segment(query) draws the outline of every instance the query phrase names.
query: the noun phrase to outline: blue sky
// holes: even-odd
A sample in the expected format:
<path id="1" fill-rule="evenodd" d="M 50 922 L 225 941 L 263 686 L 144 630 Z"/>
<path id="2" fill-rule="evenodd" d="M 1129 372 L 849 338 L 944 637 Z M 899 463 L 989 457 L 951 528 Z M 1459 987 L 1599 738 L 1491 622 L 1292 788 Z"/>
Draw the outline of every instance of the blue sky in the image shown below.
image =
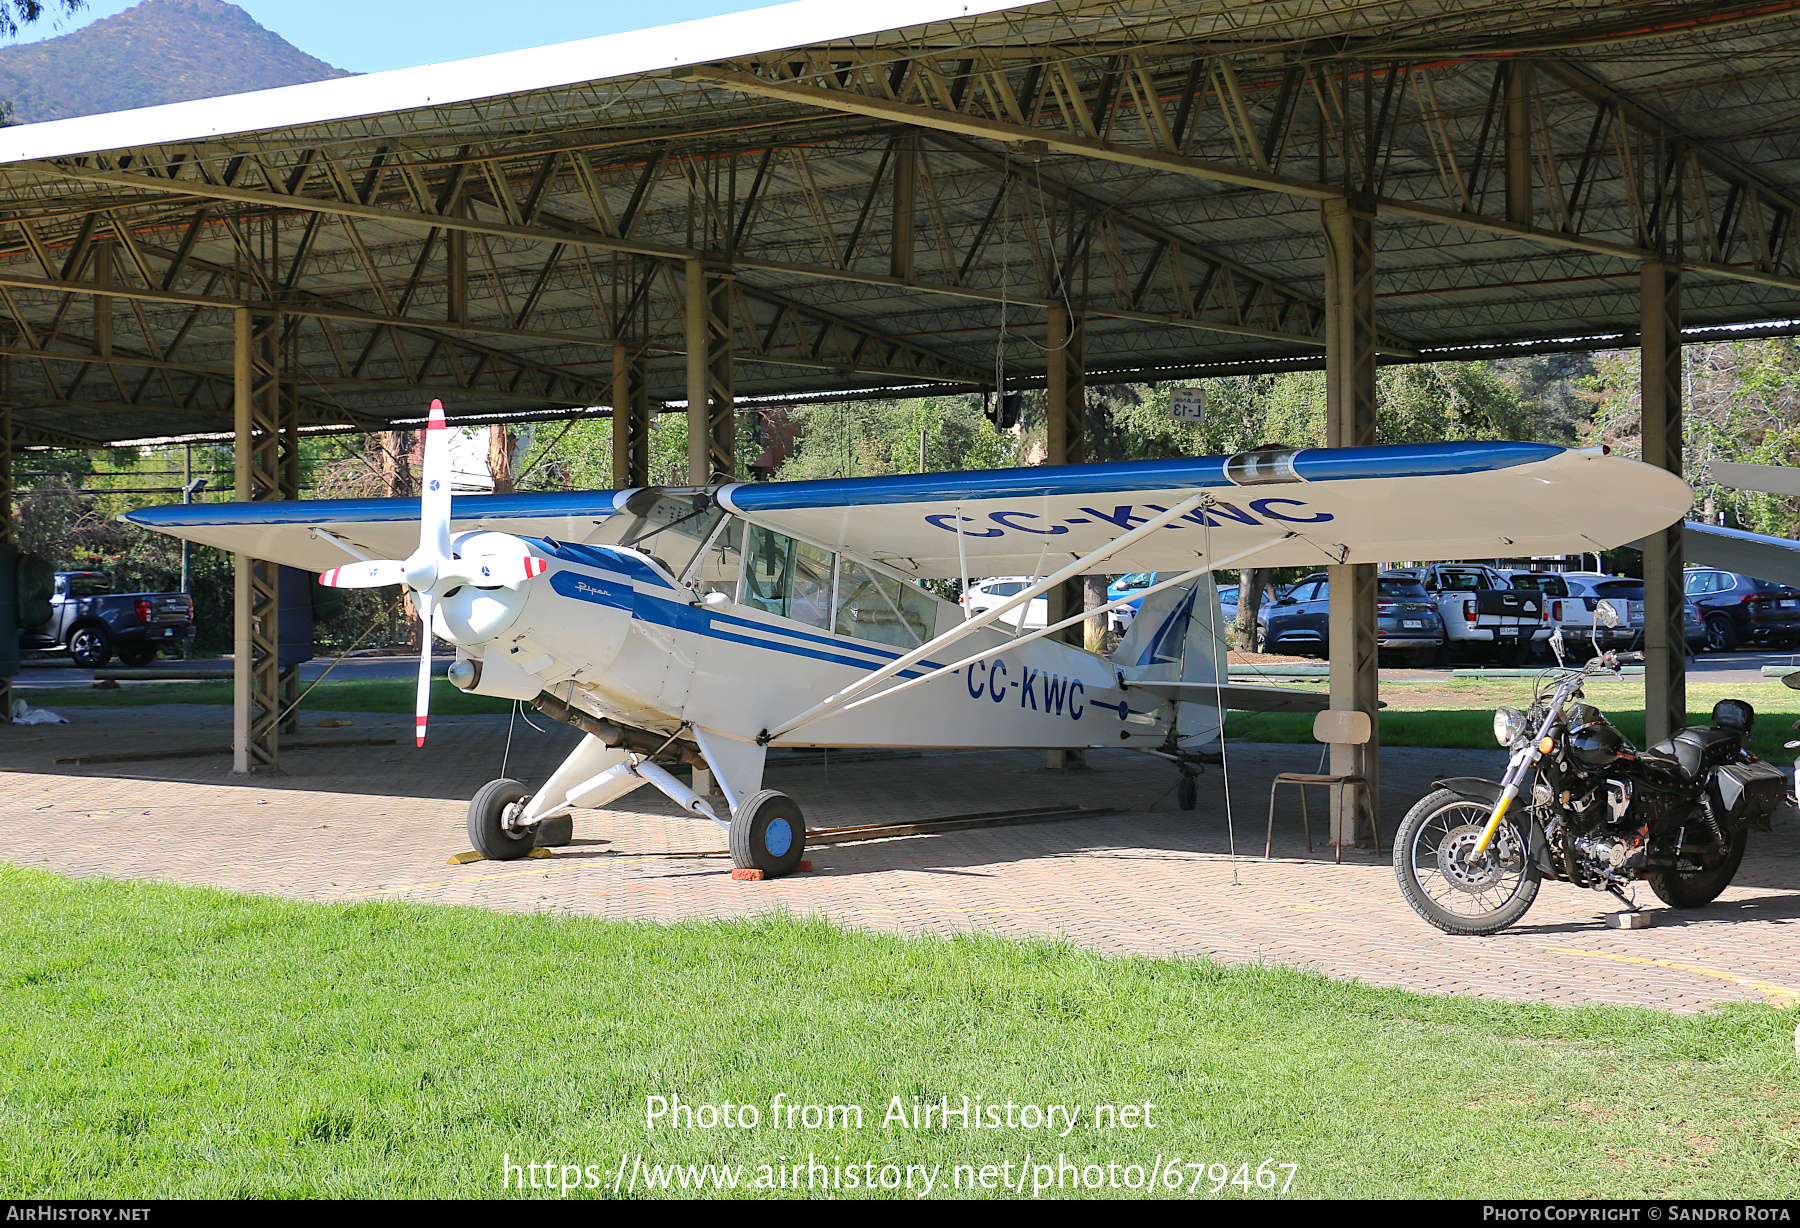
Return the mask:
<path id="1" fill-rule="evenodd" d="M 348 71 L 371 72 L 460 59 L 764 7 L 764 3 L 739 0 L 637 0 L 526 0 L 516 8 L 471 0 L 232 0 L 259 22 L 305 52 Z M 16 42 L 34 41 L 74 30 L 130 8 L 136 0 L 89 0 L 87 7 L 71 17 L 47 18 L 23 32 Z"/>

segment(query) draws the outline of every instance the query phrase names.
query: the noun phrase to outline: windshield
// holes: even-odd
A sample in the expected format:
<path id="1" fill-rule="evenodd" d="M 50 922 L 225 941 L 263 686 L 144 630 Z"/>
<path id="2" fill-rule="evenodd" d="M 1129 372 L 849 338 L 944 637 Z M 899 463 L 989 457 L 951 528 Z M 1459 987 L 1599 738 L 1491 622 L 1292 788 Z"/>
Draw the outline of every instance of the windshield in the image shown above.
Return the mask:
<path id="1" fill-rule="evenodd" d="M 587 540 L 591 544 L 602 544 L 638 550 L 654 558 L 678 578 L 685 575 L 724 514 L 709 494 L 701 490 L 648 488 L 637 491 L 628 499 L 622 514 L 611 517 Z"/>
<path id="2" fill-rule="evenodd" d="M 1539 591 L 1548 595 L 1560 597 L 1569 595 L 1567 587 L 1560 576 L 1545 574 L 1527 574 L 1512 576 L 1511 584 L 1514 589 Z"/>

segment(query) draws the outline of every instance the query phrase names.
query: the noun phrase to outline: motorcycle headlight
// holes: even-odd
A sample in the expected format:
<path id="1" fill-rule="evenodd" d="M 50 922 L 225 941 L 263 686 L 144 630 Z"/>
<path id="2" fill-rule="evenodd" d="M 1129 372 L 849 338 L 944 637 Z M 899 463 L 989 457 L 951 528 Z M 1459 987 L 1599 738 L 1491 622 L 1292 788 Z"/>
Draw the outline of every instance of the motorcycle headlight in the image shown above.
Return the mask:
<path id="1" fill-rule="evenodd" d="M 1493 724 L 1493 733 L 1496 740 L 1501 746 L 1510 746 L 1527 732 L 1527 720 L 1524 713 L 1509 707 L 1500 707 L 1495 713 Z"/>

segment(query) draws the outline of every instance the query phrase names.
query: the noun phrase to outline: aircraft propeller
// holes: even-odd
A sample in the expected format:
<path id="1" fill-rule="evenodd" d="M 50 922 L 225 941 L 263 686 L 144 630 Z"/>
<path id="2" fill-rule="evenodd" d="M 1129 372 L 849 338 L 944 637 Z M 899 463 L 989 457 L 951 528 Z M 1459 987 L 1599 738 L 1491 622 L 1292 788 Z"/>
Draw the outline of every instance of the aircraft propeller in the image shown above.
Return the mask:
<path id="1" fill-rule="evenodd" d="M 431 402 L 423 459 L 419 547 L 405 560 L 377 560 L 346 565 L 321 573 L 320 583 L 331 588 L 369 588 L 401 583 L 414 594 L 423 629 L 416 699 L 416 744 L 423 747 L 428 724 L 433 607 L 442 596 L 465 584 L 481 587 L 512 586 L 546 571 L 546 561 L 529 555 L 460 558 L 451 551 L 451 474 L 448 433 L 441 400 Z"/>

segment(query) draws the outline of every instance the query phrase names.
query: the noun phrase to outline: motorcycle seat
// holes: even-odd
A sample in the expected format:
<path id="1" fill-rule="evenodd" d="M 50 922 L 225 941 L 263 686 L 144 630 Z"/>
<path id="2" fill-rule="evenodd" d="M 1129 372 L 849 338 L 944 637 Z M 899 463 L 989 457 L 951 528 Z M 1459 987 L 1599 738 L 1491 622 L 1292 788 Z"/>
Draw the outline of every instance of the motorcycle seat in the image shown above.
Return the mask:
<path id="1" fill-rule="evenodd" d="M 1698 780 L 1706 768 L 1708 759 L 1716 759 L 1742 746 L 1742 735 L 1737 731 L 1714 726 L 1702 727 L 1688 727 L 1646 749 L 1641 756 L 1657 766 L 1672 770 L 1688 781 Z"/>

